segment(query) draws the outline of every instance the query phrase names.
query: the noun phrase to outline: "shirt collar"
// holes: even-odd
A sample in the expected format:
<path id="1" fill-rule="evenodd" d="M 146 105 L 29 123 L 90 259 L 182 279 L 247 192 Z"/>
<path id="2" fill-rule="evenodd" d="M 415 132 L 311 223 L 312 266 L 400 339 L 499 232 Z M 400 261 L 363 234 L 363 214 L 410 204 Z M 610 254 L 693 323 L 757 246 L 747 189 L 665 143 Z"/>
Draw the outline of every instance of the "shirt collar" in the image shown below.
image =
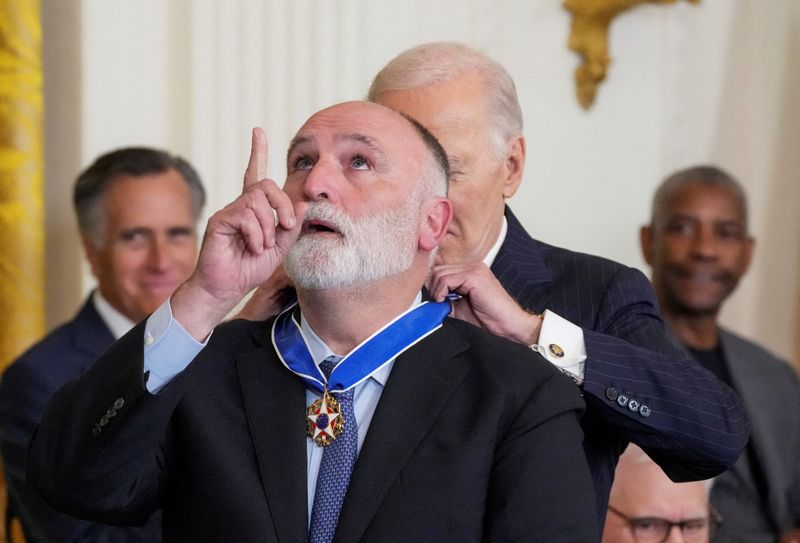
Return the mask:
<path id="1" fill-rule="evenodd" d="M 99 290 L 95 290 L 92 296 L 92 300 L 95 308 L 103 320 L 110 330 L 114 338 L 118 339 L 127 333 L 136 324 L 114 308 L 102 295 Z"/>
<path id="2" fill-rule="evenodd" d="M 488 267 L 492 265 L 494 260 L 499 252 L 502 245 L 506 237 L 507 233 L 507 221 L 504 215 L 503 217 L 501 228 L 498 238 L 495 243 L 487 254 L 483 260 L 484 264 Z"/>
<path id="3" fill-rule="evenodd" d="M 317 366 L 328 357 L 333 355 L 342 356 L 333 352 L 315 332 L 302 314 L 300 324 L 301 332 L 305 340 L 312 358 Z M 390 363 L 386 364 L 372 374 L 370 378 L 374 380 L 384 387 L 390 372 L 393 365 L 394 358 Z M 416 296 L 409 309 L 414 308 L 422 302 L 422 296 L 420 291 Z"/>

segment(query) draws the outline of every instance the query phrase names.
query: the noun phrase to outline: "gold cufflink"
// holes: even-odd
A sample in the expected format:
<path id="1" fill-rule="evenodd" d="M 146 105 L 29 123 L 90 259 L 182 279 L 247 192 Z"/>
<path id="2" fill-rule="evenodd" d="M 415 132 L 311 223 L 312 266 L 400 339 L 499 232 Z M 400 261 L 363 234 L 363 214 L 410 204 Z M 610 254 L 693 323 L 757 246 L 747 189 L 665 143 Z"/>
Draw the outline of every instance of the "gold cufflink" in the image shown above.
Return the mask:
<path id="1" fill-rule="evenodd" d="M 552 355 L 558 358 L 563 358 L 565 354 L 563 349 L 558 345 L 553 343 L 549 345 L 548 349 Z"/>

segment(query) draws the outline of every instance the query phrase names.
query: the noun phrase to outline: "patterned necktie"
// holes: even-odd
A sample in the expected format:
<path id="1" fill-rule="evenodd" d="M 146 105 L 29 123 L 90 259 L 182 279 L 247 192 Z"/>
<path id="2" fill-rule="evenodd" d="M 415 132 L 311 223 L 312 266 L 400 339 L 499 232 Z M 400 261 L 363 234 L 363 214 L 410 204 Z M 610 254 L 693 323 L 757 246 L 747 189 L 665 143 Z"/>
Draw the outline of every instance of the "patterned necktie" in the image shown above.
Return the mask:
<path id="1" fill-rule="evenodd" d="M 345 422 L 344 432 L 324 449 L 317 479 L 309 535 L 309 543 L 330 543 L 334 536 L 341 508 L 349 483 L 353 466 L 357 457 L 358 433 L 354 411 L 353 396 L 353 388 L 348 391 L 336 394 Z M 327 378 L 342 357 L 332 356 L 325 359 L 319 366 Z"/>

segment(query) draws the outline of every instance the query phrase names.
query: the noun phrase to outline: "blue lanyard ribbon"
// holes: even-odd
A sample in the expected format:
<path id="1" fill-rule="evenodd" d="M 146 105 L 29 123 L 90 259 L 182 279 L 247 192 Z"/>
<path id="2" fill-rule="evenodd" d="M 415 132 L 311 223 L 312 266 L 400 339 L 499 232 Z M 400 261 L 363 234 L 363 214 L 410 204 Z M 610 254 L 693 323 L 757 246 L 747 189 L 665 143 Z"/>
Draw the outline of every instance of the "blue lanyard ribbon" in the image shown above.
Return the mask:
<path id="1" fill-rule="evenodd" d="M 425 302 L 403 313 L 364 341 L 340 361 L 327 380 L 315 363 L 311 355 L 299 324 L 292 314 L 296 304 L 292 304 L 277 317 L 272 326 L 272 341 L 281 362 L 291 371 L 300 377 L 308 387 L 322 394 L 326 389 L 330 392 L 342 392 L 355 386 L 366 379 L 390 361 L 421 340 L 441 327 L 444 320 L 451 312 L 450 301 L 440 302 Z"/>

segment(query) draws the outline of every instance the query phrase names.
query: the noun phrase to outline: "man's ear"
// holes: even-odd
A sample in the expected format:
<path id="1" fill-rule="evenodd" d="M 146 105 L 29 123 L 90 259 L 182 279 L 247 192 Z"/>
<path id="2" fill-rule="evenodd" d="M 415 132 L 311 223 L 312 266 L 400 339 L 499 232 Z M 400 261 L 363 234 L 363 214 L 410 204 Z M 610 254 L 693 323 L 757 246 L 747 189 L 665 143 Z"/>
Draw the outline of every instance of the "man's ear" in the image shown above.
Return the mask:
<path id="1" fill-rule="evenodd" d="M 98 278 L 98 272 L 102 265 L 100 261 L 100 253 L 87 233 L 81 233 L 81 242 L 88 261 L 90 265 L 91 271 L 94 276 Z"/>
<path id="2" fill-rule="evenodd" d="M 507 199 L 512 197 L 517 191 L 521 183 L 523 175 L 526 155 L 526 144 L 523 134 L 518 134 L 510 139 L 506 145 L 506 151 L 504 159 L 504 170 L 503 197 Z"/>
<path id="3" fill-rule="evenodd" d="M 653 265 L 652 252 L 653 236 L 652 225 L 647 225 L 640 228 L 640 244 L 643 256 L 648 265 L 652 267 Z"/>
<path id="4" fill-rule="evenodd" d="M 449 225 L 452 219 L 453 212 L 451 202 L 445 198 L 435 198 L 427 202 L 424 206 L 425 211 L 424 216 L 424 222 L 421 227 L 419 237 L 418 245 L 420 250 L 428 252 L 437 247 L 446 234 Z"/>

